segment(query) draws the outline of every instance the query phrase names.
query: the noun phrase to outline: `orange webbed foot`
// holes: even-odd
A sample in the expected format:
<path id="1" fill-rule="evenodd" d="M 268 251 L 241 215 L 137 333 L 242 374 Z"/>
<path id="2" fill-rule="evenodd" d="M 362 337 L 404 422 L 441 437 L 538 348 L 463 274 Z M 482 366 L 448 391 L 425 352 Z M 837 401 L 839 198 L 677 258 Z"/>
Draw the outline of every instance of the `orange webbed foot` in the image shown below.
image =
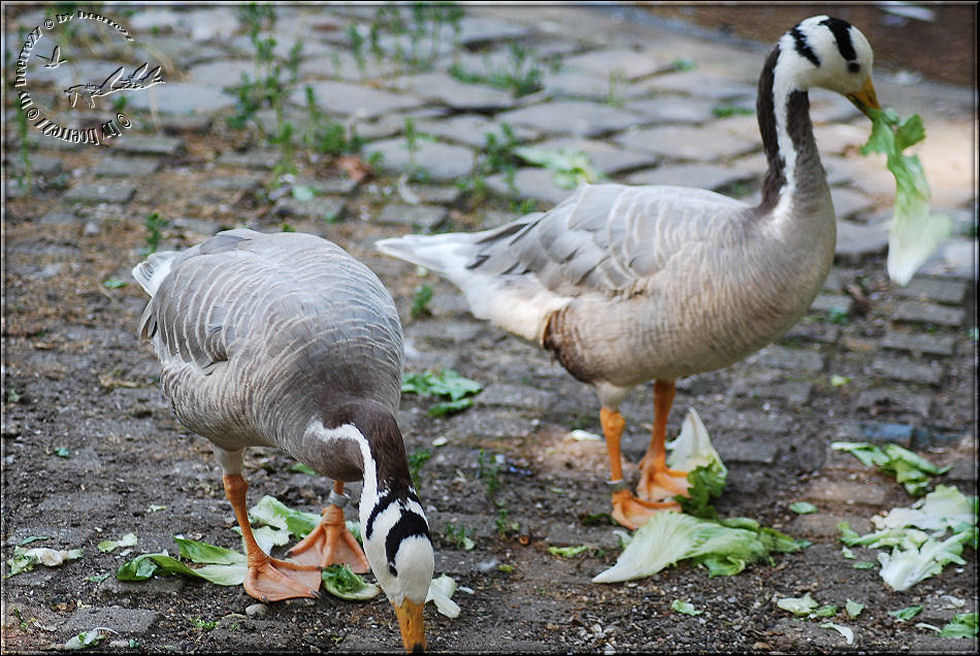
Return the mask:
<path id="1" fill-rule="evenodd" d="M 246 592 L 251 596 L 265 603 L 294 598 L 315 598 L 319 596 L 318 590 L 322 581 L 321 568 L 273 558 L 266 555 L 255 563 L 249 565 L 244 584 Z"/>
<path id="2" fill-rule="evenodd" d="M 330 498 L 331 503 L 323 511 L 323 518 L 316 528 L 288 552 L 289 556 L 299 563 L 314 565 L 324 568 L 334 564 L 347 564 L 355 574 L 363 574 L 370 571 L 370 566 L 363 551 L 351 532 L 347 529 L 341 504 L 346 504 L 347 496 L 335 491 Z"/>
<path id="3" fill-rule="evenodd" d="M 627 490 L 623 489 L 613 493 L 612 498 L 613 509 L 612 516 L 618 523 L 631 530 L 635 530 L 645 524 L 653 516 L 661 512 L 670 511 L 681 511 L 680 505 L 675 501 L 664 501 L 652 502 L 639 499 Z"/>
<path id="4" fill-rule="evenodd" d="M 646 501 L 661 501 L 679 495 L 688 496 L 689 481 L 687 479 L 688 472 L 669 469 L 663 464 L 656 464 L 652 458 L 644 457 L 640 464 L 641 468 L 641 478 L 636 490 L 638 497 Z"/>

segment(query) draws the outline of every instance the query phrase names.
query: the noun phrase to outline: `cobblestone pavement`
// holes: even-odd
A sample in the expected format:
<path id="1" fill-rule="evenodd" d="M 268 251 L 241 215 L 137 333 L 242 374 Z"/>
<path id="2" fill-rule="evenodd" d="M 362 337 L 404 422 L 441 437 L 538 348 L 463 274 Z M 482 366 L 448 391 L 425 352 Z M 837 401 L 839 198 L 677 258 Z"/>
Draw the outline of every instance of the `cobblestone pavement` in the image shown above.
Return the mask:
<path id="1" fill-rule="evenodd" d="M 769 44 L 739 43 L 657 22 L 638 10 L 612 7 L 466 6 L 463 16 L 402 13 L 403 27 L 380 6 L 276 7 L 274 27 L 257 13 L 255 39 L 236 6 L 111 7 L 101 9 L 136 39 L 130 43 L 103 20 L 54 22 L 34 52 L 51 55 L 56 29 L 69 62 L 50 70 L 31 60 L 26 87 L 41 116 L 107 142 L 98 146 L 57 139 L 26 121 L 32 107 L 7 87 L 4 102 L 3 557 L 30 536 L 47 536 L 43 546 L 84 549 L 84 556 L 59 568 L 40 568 L 3 580 L 4 650 L 43 651 L 97 625 L 115 631 L 100 645 L 113 651 L 388 650 L 397 648 L 397 625 L 384 602 L 354 605 L 332 599 L 260 606 L 240 591 L 172 578 L 125 584 L 110 575 L 128 554 L 98 552 L 97 542 L 136 531 L 139 551 L 174 550 L 174 533 L 235 547 L 231 516 L 209 448 L 178 425 L 158 392 L 156 361 L 134 333 L 145 298 L 128 274 L 146 247 L 183 248 L 229 226 L 302 230 L 327 236 L 364 260 L 393 291 L 404 322 L 409 371 L 451 367 L 485 386 L 470 410 L 439 419 L 427 415 L 428 400 L 404 396 L 400 422 L 417 464 L 438 552 L 437 568 L 473 591 L 456 593 L 464 613 L 455 620 L 429 614 L 431 647 L 445 651 L 956 651 L 973 652 L 977 641 L 946 639 L 887 613 L 917 603 L 925 606 L 917 621 L 940 626 L 956 612 L 976 611 L 976 556 L 902 594 L 888 591 L 874 570 L 856 570 L 840 556 L 839 521 L 866 531 L 872 514 L 913 502 L 893 480 L 828 447 L 833 440 L 895 442 L 953 468 L 938 480 L 976 495 L 976 91 L 880 70 L 874 79 L 883 105 L 922 116 L 929 136 L 917 150 L 932 186 L 934 209 L 953 216 L 957 232 L 904 288 L 890 284 L 883 269 L 894 183 L 881 158 L 859 156 L 870 126 L 845 100 L 819 90 L 811 94 L 815 130 L 839 217 L 837 259 L 809 314 L 780 341 L 728 369 L 681 380 L 668 431 L 675 433 L 688 406 L 696 406 L 730 472 L 721 514 L 750 516 L 814 543 L 809 549 L 719 580 L 684 565 L 627 586 L 597 586 L 588 580 L 615 559 L 620 546 L 609 519 L 602 441 L 572 439 L 572 429 L 599 432 L 596 397 L 539 350 L 468 316 L 461 294 L 442 280 L 376 253 L 371 244 L 384 235 L 496 226 L 530 209 L 547 209 L 571 193 L 566 175 L 516 157 L 519 145 L 585 154 L 577 173 L 630 184 L 689 184 L 755 200 L 764 163 L 754 113 L 755 83 Z M 266 493 L 313 511 L 331 486 L 290 469 L 289 458 L 260 448 L 246 460 L 253 501 Z M 97 107 L 67 109 L 62 90 L 144 62 L 162 66 L 165 83 L 93 99 Z M 814 622 L 792 620 L 772 599 L 809 592 L 826 603 L 866 602 L 865 616 L 851 620 L 855 644 Z M 4 5 L 5 79 L 14 79 L 18 51 L 45 17 L 39 8 Z M 625 401 L 624 455 L 636 463 L 649 437 L 651 386 L 646 384 Z M 687 618 L 669 610 L 673 598 L 688 598 L 706 613 Z M 547 546 L 582 544 L 592 547 L 572 560 L 552 556 Z M 820 512 L 795 516 L 786 507 L 794 500 L 810 500 Z M 470 551 L 451 535 L 462 527 L 477 545 Z M 490 499 L 488 471 L 503 485 Z M 433 291 L 424 307 L 418 290 Z"/>

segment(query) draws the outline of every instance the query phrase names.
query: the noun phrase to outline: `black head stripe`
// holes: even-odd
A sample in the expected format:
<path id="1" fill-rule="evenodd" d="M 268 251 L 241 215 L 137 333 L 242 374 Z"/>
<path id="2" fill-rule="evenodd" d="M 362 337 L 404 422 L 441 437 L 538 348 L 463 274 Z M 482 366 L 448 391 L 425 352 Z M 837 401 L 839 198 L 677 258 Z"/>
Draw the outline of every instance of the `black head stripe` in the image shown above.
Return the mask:
<path id="1" fill-rule="evenodd" d="M 409 510 L 405 510 L 387 535 L 385 546 L 388 568 L 393 576 L 397 576 L 397 571 L 395 567 L 395 558 L 399 547 L 403 541 L 411 537 L 423 537 L 430 540 L 427 521 L 419 514 Z"/>
<path id="2" fill-rule="evenodd" d="M 839 52 L 844 59 L 848 61 L 852 61 L 856 59 L 857 55 L 852 42 L 850 32 L 851 25 L 845 21 L 835 18 L 827 18 L 819 23 L 825 26 L 831 31 L 835 38 Z"/>
<path id="3" fill-rule="evenodd" d="M 790 32 L 794 40 L 796 52 L 807 59 L 817 67 L 820 67 L 820 60 L 807 41 L 805 36 L 799 28 L 799 26 L 795 26 Z"/>

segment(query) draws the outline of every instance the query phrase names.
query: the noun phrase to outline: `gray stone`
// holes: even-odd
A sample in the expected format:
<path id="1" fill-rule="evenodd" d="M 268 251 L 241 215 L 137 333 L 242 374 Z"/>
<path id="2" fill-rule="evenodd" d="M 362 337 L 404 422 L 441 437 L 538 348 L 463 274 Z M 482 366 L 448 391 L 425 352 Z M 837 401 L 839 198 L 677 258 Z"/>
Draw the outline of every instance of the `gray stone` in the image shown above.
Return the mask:
<path id="1" fill-rule="evenodd" d="M 564 58 L 562 62 L 563 69 L 578 70 L 603 78 L 616 74 L 620 75 L 624 80 L 632 81 L 668 70 L 670 66 L 670 61 L 662 61 L 660 57 L 650 52 L 626 49 L 607 48 Z"/>
<path id="2" fill-rule="evenodd" d="M 897 306 L 892 317 L 894 321 L 920 323 L 928 323 L 945 326 L 956 327 L 963 325 L 965 314 L 964 310 L 957 308 L 952 308 L 929 303 L 914 301 L 902 301 Z"/>
<path id="3" fill-rule="evenodd" d="M 645 169 L 626 176 L 625 180 L 628 184 L 643 185 L 673 185 L 699 187 L 705 189 L 717 190 L 748 179 L 752 176 L 732 167 L 709 163 L 698 163 L 694 164 L 665 164 L 652 169 Z"/>
<path id="4" fill-rule="evenodd" d="M 847 295 L 837 294 L 819 293 L 810 307 L 810 312 L 814 312 L 822 314 L 833 312 L 839 312 L 845 315 L 850 315 L 853 310 L 854 302 L 853 298 Z"/>
<path id="5" fill-rule="evenodd" d="M 414 169 L 422 172 L 433 181 L 454 181 L 471 173 L 473 169 L 474 153 L 469 148 L 422 139 L 416 142 L 417 149 L 413 155 L 407 148 L 408 142 L 403 138 L 393 138 L 369 143 L 364 148 L 365 157 L 375 153 L 380 153 L 382 157 L 381 168 L 394 173 L 408 172 Z"/>
<path id="6" fill-rule="evenodd" d="M 237 60 L 222 58 L 215 60 L 209 61 L 193 66 L 187 72 L 188 81 L 203 85 L 207 85 L 221 88 L 241 84 L 243 74 L 247 75 L 254 82 L 262 72 L 256 60 Z"/>
<path id="7" fill-rule="evenodd" d="M 71 188 L 63 197 L 63 201 L 70 202 L 93 203 L 128 203 L 136 192 L 136 186 L 127 184 L 101 184 L 83 183 Z"/>
<path id="8" fill-rule="evenodd" d="M 592 166 L 600 172 L 606 175 L 614 175 L 620 172 L 637 168 L 656 165 L 659 159 L 656 155 L 627 150 L 603 141 L 571 138 L 557 138 L 534 144 L 533 148 L 539 148 L 552 151 L 566 150 L 582 152 L 587 155 Z"/>
<path id="9" fill-rule="evenodd" d="M 146 176 L 156 172 L 160 167 L 159 160 L 152 158 L 122 157 L 110 157 L 104 158 L 98 162 L 93 171 L 96 176 L 105 177 L 111 177 Z"/>
<path id="10" fill-rule="evenodd" d="M 32 175 L 54 175 L 63 172 L 62 160 L 54 156 L 32 153 L 28 156 L 28 165 Z M 26 169 L 22 158 L 19 153 L 14 154 L 13 150 L 8 150 L 7 160 L 6 163 L 14 171 L 18 173 L 23 173 Z"/>
<path id="11" fill-rule="evenodd" d="M 870 370 L 894 380 L 926 384 L 935 386 L 941 383 L 945 372 L 942 366 L 935 362 L 928 364 L 919 363 L 906 358 L 899 358 L 880 356 L 873 359 Z"/>
<path id="12" fill-rule="evenodd" d="M 780 383 L 766 384 L 758 384 L 742 380 L 735 384 L 733 391 L 736 395 L 757 398 L 781 399 L 796 405 L 801 405 L 806 403 L 810 396 L 813 384 L 808 381 L 788 381 Z"/>
<path id="13" fill-rule="evenodd" d="M 262 183 L 262 176 L 246 175 L 242 175 L 220 176 L 212 178 L 206 181 L 205 186 L 212 188 L 236 191 L 247 189 L 260 187 Z"/>
<path id="14" fill-rule="evenodd" d="M 279 162 L 281 155 L 279 151 L 272 149 L 251 149 L 245 152 L 241 152 L 229 150 L 222 153 L 216 160 L 216 164 L 232 167 L 237 167 L 255 169 L 271 169 Z"/>
<path id="15" fill-rule="evenodd" d="M 756 89 L 754 85 L 737 82 L 729 78 L 705 74 L 696 70 L 692 71 L 682 71 L 656 76 L 642 83 L 644 90 L 660 93 L 670 93 L 681 94 L 697 97 L 707 97 L 719 102 L 730 101 L 745 98 L 754 98 L 756 94 Z"/>
<path id="16" fill-rule="evenodd" d="M 556 180 L 554 172 L 543 168 L 533 167 L 522 167 L 515 172 L 513 181 L 514 189 L 510 187 L 504 174 L 496 174 L 487 178 L 486 183 L 488 188 L 495 193 L 504 196 L 535 200 L 553 204 L 558 204 L 572 194 L 575 190 L 560 186 Z"/>
<path id="17" fill-rule="evenodd" d="M 542 80 L 544 96 L 559 99 L 574 99 L 595 101 L 613 106 L 619 106 L 637 94 L 633 87 L 620 81 L 614 77 L 600 77 L 595 75 L 574 71 L 570 71 L 563 67 L 559 72 L 547 72 Z"/>
<path id="18" fill-rule="evenodd" d="M 183 147 L 184 140 L 178 137 L 159 135 L 126 134 L 115 142 L 115 149 L 124 152 L 138 154 L 172 156 L 178 153 Z"/>
<path id="19" fill-rule="evenodd" d="M 836 343 L 840 335 L 841 330 L 839 326 L 820 322 L 807 323 L 803 322 L 799 322 L 790 329 L 783 337 L 781 341 L 787 341 L 791 342 L 800 339 L 830 344 Z"/>
<path id="20" fill-rule="evenodd" d="M 592 137 L 623 130 L 640 122 L 640 115 L 628 111 L 594 103 L 568 100 L 562 100 L 549 103 L 536 104 L 502 113 L 497 116 L 498 121 L 530 127 L 545 133 Z"/>
<path id="21" fill-rule="evenodd" d="M 955 346 L 955 339 L 951 336 L 902 332 L 889 327 L 881 344 L 885 348 L 897 350 L 908 351 L 915 355 L 922 354 L 929 354 L 945 356 L 953 356 Z"/>
<path id="22" fill-rule="evenodd" d="M 840 219 L 851 219 L 857 216 L 866 216 L 875 206 L 875 202 L 865 194 L 845 188 L 836 187 L 831 189 L 832 198 L 836 215 Z"/>
<path id="23" fill-rule="evenodd" d="M 468 46 L 497 41 L 521 39 L 534 33 L 531 28 L 521 24 L 492 18 L 484 16 L 465 16 L 460 22 L 460 43 Z"/>
<path id="24" fill-rule="evenodd" d="M 151 610 L 114 607 L 105 608 L 79 608 L 66 620 L 62 628 L 73 634 L 83 631 L 91 630 L 95 627 L 105 627 L 122 634 L 135 634 L 146 633 L 159 617 L 159 613 Z"/>
<path id="25" fill-rule="evenodd" d="M 311 84 L 320 105 L 330 115 L 338 114 L 361 119 L 370 119 L 391 112 L 416 108 L 423 104 L 423 100 L 412 96 L 345 82 L 329 81 L 322 81 Z M 305 89 L 298 89 L 291 97 L 292 102 L 299 104 L 306 104 Z"/>
<path id="26" fill-rule="evenodd" d="M 462 189 L 458 186 L 454 185 L 448 186 L 424 185 L 410 185 L 410 189 L 420 200 L 424 204 L 434 204 L 451 206 L 455 205 L 461 200 L 463 193 Z"/>
<path id="27" fill-rule="evenodd" d="M 745 138 L 728 131 L 712 130 L 710 123 L 707 127 L 679 126 L 669 126 L 665 125 L 631 130 L 616 137 L 614 141 L 628 148 L 652 152 L 668 159 L 715 163 L 719 160 L 731 159 L 752 152 L 760 147 L 757 140 Z"/>
<path id="28" fill-rule="evenodd" d="M 970 281 L 976 281 L 976 265 L 978 254 L 978 242 L 975 238 L 951 238 L 940 245 L 933 257 L 918 270 L 921 275 L 949 276 Z"/>
<path id="29" fill-rule="evenodd" d="M 127 95 L 127 109 L 154 110 L 163 113 L 181 114 L 198 113 L 210 113 L 234 107 L 236 100 L 232 95 L 224 92 L 219 86 L 184 82 L 169 82 L 149 88 L 143 93 Z"/>
<path id="30" fill-rule="evenodd" d="M 762 433 L 769 434 L 784 434 L 791 430 L 794 422 L 794 418 L 782 413 L 768 413 L 757 410 L 747 409 L 733 410 L 735 409 L 721 409 L 721 413 L 716 422 L 723 429 L 725 434 L 740 433 L 749 437 Z"/>
<path id="31" fill-rule="evenodd" d="M 482 150 L 486 145 L 488 133 L 494 135 L 498 144 L 503 144 L 507 141 L 501 126 L 506 122 L 498 121 L 493 121 L 474 114 L 463 114 L 435 120 L 418 121 L 416 125 L 418 131 L 461 143 Z M 539 133 L 535 130 L 520 126 L 511 126 L 515 140 L 519 142 L 533 141 L 539 138 Z"/>
<path id="32" fill-rule="evenodd" d="M 956 280 L 945 280 L 929 278 L 915 277 L 904 287 L 896 285 L 892 288 L 896 295 L 926 301 L 932 301 L 945 304 L 958 305 L 963 303 L 968 287 L 967 282 Z"/>
<path id="33" fill-rule="evenodd" d="M 325 194 L 336 194 L 347 195 L 354 191 L 358 186 L 358 182 L 348 177 L 337 176 L 325 179 L 308 180 L 300 181 L 299 184 L 308 185 L 320 193 Z"/>
<path id="34" fill-rule="evenodd" d="M 408 91 L 419 97 L 440 102 L 455 109 L 468 111 L 506 108 L 513 105 L 513 97 L 510 91 L 482 84 L 461 82 L 447 73 L 438 71 L 399 78 L 388 85 L 402 91 Z"/>
<path id="35" fill-rule="evenodd" d="M 40 224 L 53 225 L 68 225 L 80 222 L 82 219 L 71 213 L 65 212 L 52 211 L 44 215 L 40 220 Z"/>
<path id="36" fill-rule="evenodd" d="M 448 217 L 448 211 L 445 207 L 425 205 L 413 205 L 398 203 L 393 203 L 385 206 L 377 218 L 378 223 L 384 225 L 397 225 L 410 226 L 422 232 L 431 232 L 445 222 Z"/>
<path id="37" fill-rule="evenodd" d="M 822 371 L 825 366 L 826 356 L 818 352 L 798 349 L 792 349 L 779 346 L 770 345 L 751 358 L 751 362 L 765 366 L 794 371 L 815 372 Z"/>
<path id="38" fill-rule="evenodd" d="M 888 492 L 886 488 L 878 484 L 874 479 L 870 477 L 863 481 L 835 481 L 822 479 L 809 485 L 801 495 L 803 499 L 815 502 L 851 504 L 858 503 L 864 505 L 880 506 L 886 504 Z"/>
<path id="39" fill-rule="evenodd" d="M 894 388 L 880 388 L 863 391 L 859 396 L 855 404 L 857 409 L 868 409 L 875 413 L 887 410 L 898 412 L 909 411 L 923 417 L 928 417 L 932 404 L 931 397 Z"/>
<path id="40" fill-rule="evenodd" d="M 534 388 L 503 383 L 498 383 L 487 386 L 479 395 L 480 405 L 502 407 L 508 407 L 532 410 L 541 410 L 548 407 L 553 397 L 553 393 L 549 390 L 543 390 Z"/>
<path id="41" fill-rule="evenodd" d="M 291 216 L 306 219 L 317 219 L 332 223 L 343 219 L 347 212 L 345 201 L 340 198 L 329 196 L 318 196 L 306 201 L 301 201 L 291 197 L 285 197 L 276 202 L 275 213 L 279 216 Z"/>
<path id="42" fill-rule="evenodd" d="M 715 103 L 711 100 L 670 95 L 659 95 L 652 98 L 637 99 L 626 103 L 625 109 L 639 113 L 645 117 L 644 124 L 668 123 L 673 124 L 699 124 L 707 122 L 713 118 L 712 110 Z"/>
<path id="43" fill-rule="evenodd" d="M 837 222 L 837 241 L 835 252 L 840 260 L 847 263 L 858 264 L 867 256 L 886 252 L 888 245 L 888 230 L 886 225 L 878 224 L 862 225 L 840 218 Z"/>

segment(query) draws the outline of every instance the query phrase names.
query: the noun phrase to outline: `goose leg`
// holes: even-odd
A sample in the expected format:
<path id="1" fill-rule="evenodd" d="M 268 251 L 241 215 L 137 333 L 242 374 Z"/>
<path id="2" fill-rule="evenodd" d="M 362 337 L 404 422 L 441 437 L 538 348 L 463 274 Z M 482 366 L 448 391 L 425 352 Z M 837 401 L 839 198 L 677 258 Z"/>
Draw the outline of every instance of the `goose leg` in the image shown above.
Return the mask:
<path id="1" fill-rule="evenodd" d="M 321 582 L 321 571 L 319 567 L 308 566 L 272 558 L 259 547 L 251 530 L 246 507 L 246 493 L 248 486 L 241 474 L 224 474 L 223 481 L 226 495 L 232 505 L 244 538 L 248 569 L 244 583 L 245 590 L 250 595 L 266 603 L 299 597 L 318 597 L 318 592 Z"/>
<path id="2" fill-rule="evenodd" d="M 646 454 L 640 464 L 642 473 L 637 493 L 640 498 L 649 501 L 659 500 L 678 495 L 687 495 L 688 483 L 686 479 L 687 472 L 668 469 L 666 462 L 666 450 L 665 445 L 667 421 L 675 395 L 675 381 L 655 380 L 654 385 L 654 420 L 651 441 Z"/>
<path id="3" fill-rule="evenodd" d="M 613 511 L 612 516 L 618 523 L 632 530 L 637 529 L 648 521 L 654 514 L 667 510 L 680 510 L 679 504 L 673 501 L 651 502 L 638 499 L 629 491 L 623 478 L 620 443 L 625 421 L 618 411 L 603 406 L 600 413 L 600 419 L 606 441 L 610 464 L 611 478 L 610 483 L 614 489 L 612 496 Z"/>
<path id="4" fill-rule="evenodd" d="M 334 564 L 348 564 L 353 572 L 360 574 L 366 573 L 371 570 L 361 547 L 346 526 L 343 509 L 349 499 L 344 493 L 344 482 L 335 480 L 334 490 L 329 499 L 329 505 L 323 510 L 321 523 L 309 534 L 289 551 L 288 555 L 300 563 L 315 565 L 324 568 Z"/>

